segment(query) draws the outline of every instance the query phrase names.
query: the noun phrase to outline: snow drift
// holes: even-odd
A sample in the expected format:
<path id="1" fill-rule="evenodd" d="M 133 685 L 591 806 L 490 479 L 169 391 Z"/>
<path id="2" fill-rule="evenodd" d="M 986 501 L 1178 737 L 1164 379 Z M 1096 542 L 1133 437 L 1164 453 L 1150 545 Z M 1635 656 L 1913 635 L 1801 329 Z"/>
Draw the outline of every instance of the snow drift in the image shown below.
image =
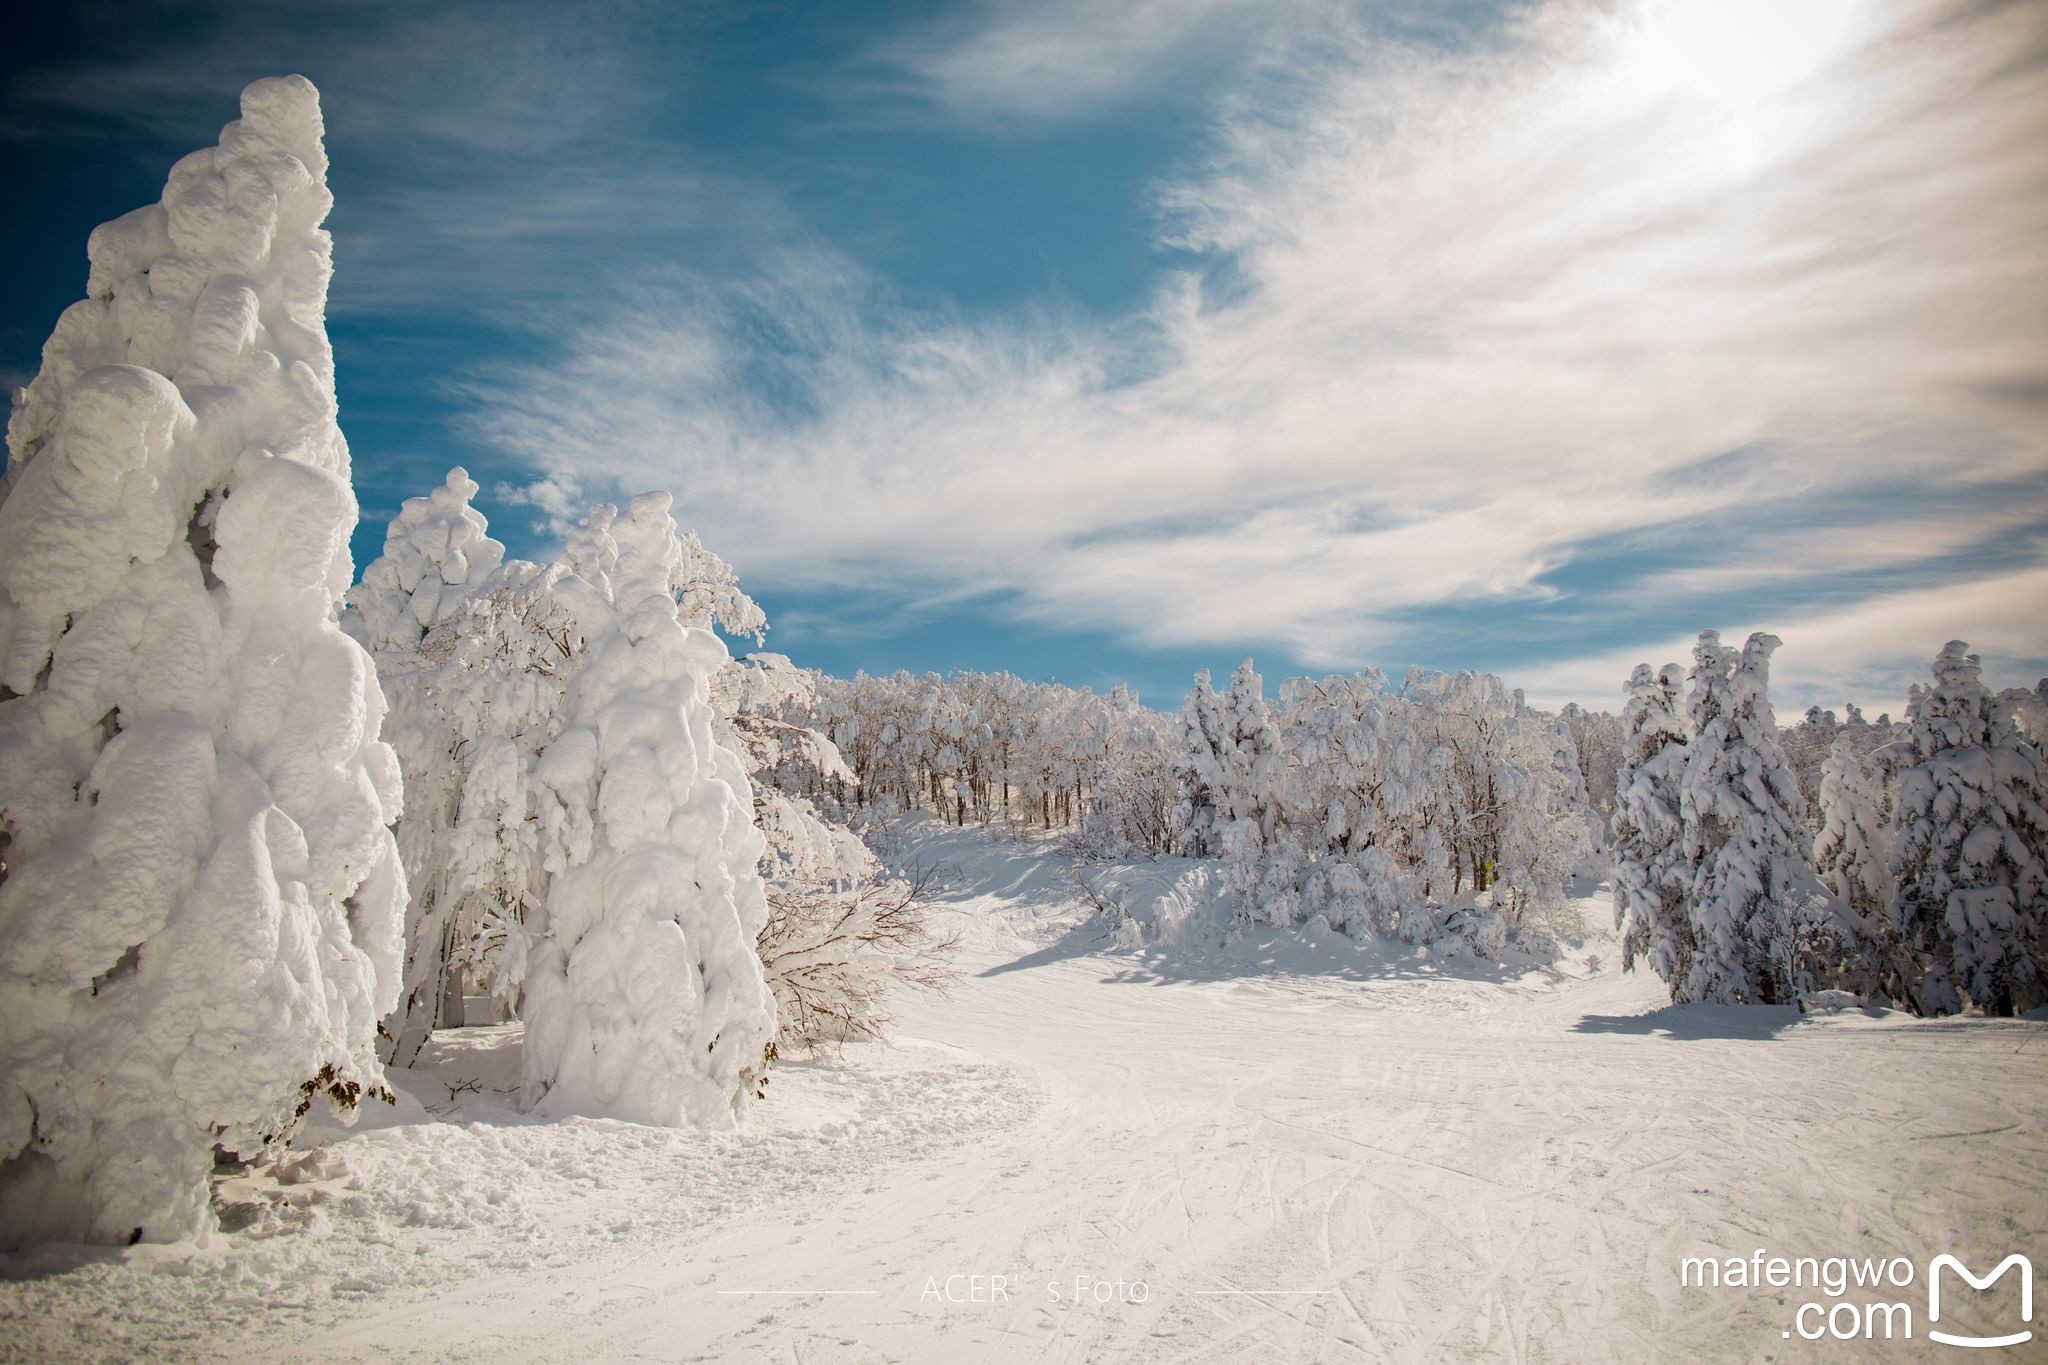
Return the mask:
<path id="1" fill-rule="evenodd" d="M 313 85 L 290 76 L 251 84 L 218 145 L 177 162 L 160 202 L 99 227 L 90 237 L 88 297 L 62 314 L 34 382 L 15 396 L 0 514 L 0 1160 L 0 1235 L 124 1242 L 204 1235 L 215 1146 L 247 1156 L 290 1127 L 320 1091 L 345 1108 L 382 1079 L 374 1048 L 376 1021 L 394 1003 L 404 887 L 389 824 L 399 806 L 398 766 L 377 736 L 384 705 L 368 656 L 336 626 L 356 516 L 323 316 L 331 265 L 321 113 Z"/>

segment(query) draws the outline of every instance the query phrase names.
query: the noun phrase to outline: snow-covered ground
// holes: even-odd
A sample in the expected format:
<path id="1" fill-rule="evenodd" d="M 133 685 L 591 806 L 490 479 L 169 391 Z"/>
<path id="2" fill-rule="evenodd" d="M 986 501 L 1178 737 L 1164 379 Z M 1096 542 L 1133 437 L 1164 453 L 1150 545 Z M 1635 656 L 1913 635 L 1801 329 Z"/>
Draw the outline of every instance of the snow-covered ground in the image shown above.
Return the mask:
<path id="1" fill-rule="evenodd" d="M 1929 1257 L 1949 1250 L 1985 1269 L 2008 1251 L 2037 1251 L 2048 1222 L 2048 1038 L 2043 1024 L 1698 1007 L 1660 1011 L 1657 980 L 1618 972 L 1604 893 L 1580 903 L 1589 932 L 1552 964 L 1504 970 L 1466 959 L 1424 961 L 1343 941 L 1252 943 L 1169 956 L 1117 947 L 1074 899 L 1067 864 L 1046 846 L 925 825 L 898 854 L 952 865 L 944 912 L 964 929 L 964 975 L 949 997 L 906 1001 L 897 1042 L 780 1068 L 742 1134 L 702 1135 L 605 1121 L 527 1122 L 500 1092 L 518 1077 L 516 1027 L 440 1035 L 423 1070 L 394 1073 L 402 1103 L 352 1132 L 323 1128 L 284 1172 L 223 1183 L 225 1234 L 208 1247 L 46 1248 L 0 1261 L 0 1356 L 14 1358 L 865 1360 L 1833 1359 L 1926 1352 L 1923 1284 L 1874 1296 L 1914 1305 L 1914 1343 L 1845 1345 L 1785 1338 L 1809 1289 L 1680 1289 L 1684 1256 Z"/>

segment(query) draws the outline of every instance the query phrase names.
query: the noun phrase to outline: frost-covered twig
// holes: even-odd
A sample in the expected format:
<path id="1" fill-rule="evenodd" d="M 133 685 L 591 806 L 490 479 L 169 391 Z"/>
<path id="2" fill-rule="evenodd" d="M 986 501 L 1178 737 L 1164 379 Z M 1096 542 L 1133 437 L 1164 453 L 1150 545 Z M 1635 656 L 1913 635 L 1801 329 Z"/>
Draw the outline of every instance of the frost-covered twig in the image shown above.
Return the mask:
<path id="1" fill-rule="evenodd" d="M 845 885 L 809 884 L 770 886 L 768 921 L 756 942 L 779 1011 L 778 1050 L 784 1052 L 835 1045 L 856 1037 L 879 1037 L 893 1021 L 887 1007 L 888 997 L 897 987 L 944 991 L 958 975 L 951 962 L 958 945 L 957 931 L 937 931 L 926 916 L 935 870 L 921 866 L 899 879 L 876 881 L 859 879 Z"/>

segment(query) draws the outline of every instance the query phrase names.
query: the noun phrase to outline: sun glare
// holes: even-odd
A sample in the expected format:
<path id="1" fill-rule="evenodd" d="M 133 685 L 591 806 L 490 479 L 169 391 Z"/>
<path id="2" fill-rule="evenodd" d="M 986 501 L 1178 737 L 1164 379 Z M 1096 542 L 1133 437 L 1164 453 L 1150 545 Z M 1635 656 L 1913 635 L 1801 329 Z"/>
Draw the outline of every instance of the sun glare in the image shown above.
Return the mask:
<path id="1" fill-rule="evenodd" d="M 1865 0 L 1663 0 L 1644 5 L 1627 31 L 1618 58 L 1622 86 L 1634 99 L 1660 100 L 1673 97 L 1693 103 L 1708 131 L 1706 139 L 1729 172 L 1749 172 L 1766 160 L 1784 136 L 1796 133 L 1798 90 L 1851 50 Z"/>

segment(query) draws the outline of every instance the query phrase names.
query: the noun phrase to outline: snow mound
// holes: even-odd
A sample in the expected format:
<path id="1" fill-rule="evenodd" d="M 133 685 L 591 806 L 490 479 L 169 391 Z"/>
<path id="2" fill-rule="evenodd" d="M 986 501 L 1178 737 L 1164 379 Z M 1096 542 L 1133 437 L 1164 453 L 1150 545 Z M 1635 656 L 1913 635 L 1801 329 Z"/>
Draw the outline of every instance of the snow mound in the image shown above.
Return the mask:
<path id="1" fill-rule="evenodd" d="M 1811 992 L 1801 997 L 1798 1003 L 1799 1012 L 1808 1016 L 1824 1016 L 1859 1013 L 1877 1018 L 1896 1013 L 1850 991 L 1838 989 L 1826 989 Z"/>
<path id="2" fill-rule="evenodd" d="M 7 1345 L 30 1358 L 296 1358 L 310 1337 L 372 1312 L 400 1312 L 414 1322 L 444 1321 L 451 1303 L 475 1313 L 479 1279 L 532 1273 L 556 1285 L 609 1283 L 655 1262 L 715 1263 L 705 1244 L 741 1229 L 799 1226 L 879 1183 L 974 1151 L 997 1135 L 1029 1125 L 1043 1099 L 1014 1069 L 947 1047 L 902 1038 L 892 1047 L 856 1042 L 838 1059 L 782 1067 L 742 1133 L 705 1133 L 586 1118 L 539 1122 L 515 1109 L 521 1030 L 517 1025 L 437 1033 L 413 1068 L 392 1070 L 398 1106 L 378 1106 L 351 1132 L 317 1119 L 277 1162 L 221 1178 L 215 1195 L 223 1230 L 205 1250 L 143 1248 L 98 1252 L 47 1246 L 0 1259 L 0 1318 L 12 1333 Z M 502 1322 L 478 1317 L 474 1333 L 502 1353 Z"/>
<path id="3" fill-rule="evenodd" d="M 1165 858 L 1149 863 L 1090 868 L 1078 874 L 1086 881 L 1083 895 L 1107 922 L 1111 944 L 1118 948 L 1200 956 L 1231 953 L 1250 946 L 1264 950 L 1271 926 L 1242 914 L 1242 902 L 1214 862 Z M 1379 935 L 1362 919 L 1338 925 L 1322 914 L 1311 915 L 1299 928 L 1311 945 L 1349 945 L 1374 957 L 1407 953 L 1422 961 L 1456 956 L 1498 962 L 1513 958 L 1554 956 L 1557 944 L 1533 925 L 1518 927 L 1498 908 L 1468 896 L 1447 906 L 1406 905 L 1397 910 L 1393 935 Z"/>

